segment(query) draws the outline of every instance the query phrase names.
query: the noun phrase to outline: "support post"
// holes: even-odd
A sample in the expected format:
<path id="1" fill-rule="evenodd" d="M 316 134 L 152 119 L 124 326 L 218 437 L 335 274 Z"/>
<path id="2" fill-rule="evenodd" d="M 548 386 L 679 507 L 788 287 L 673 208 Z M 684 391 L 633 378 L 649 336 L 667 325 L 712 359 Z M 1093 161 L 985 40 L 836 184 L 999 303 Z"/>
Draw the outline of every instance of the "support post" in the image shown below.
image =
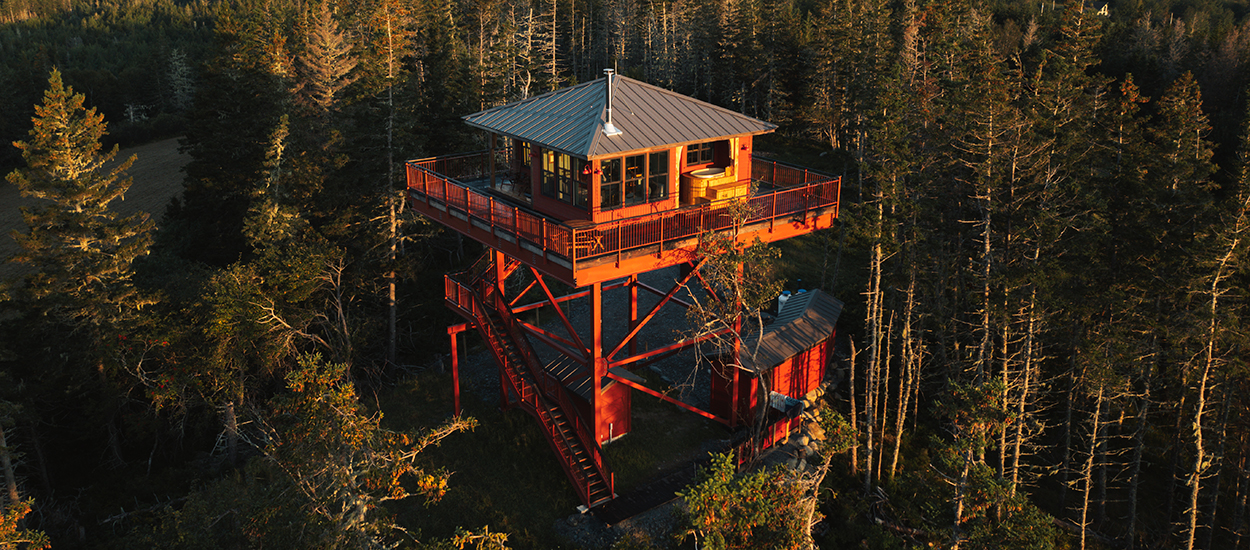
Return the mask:
<path id="1" fill-rule="evenodd" d="M 633 332 L 638 323 L 638 276 L 635 274 L 630 276 L 629 284 L 630 298 L 630 310 L 629 325 L 630 331 L 629 354 L 632 356 L 637 355 L 637 337 Z"/>
<path id="2" fill-rule="evenodd" d="M 605 426 L 601 426 L 600 420 L 604 397 L 602 391 L 602 381 L 607 372 L 607 360 L 604 356 L 603 350 L 602 305 L 602 283 L 593 283 L 590 288 L 591 294 L 591 330 L 590 355 L 592 371 L 592 430 L 596 442 L 601 443 L 605 440 Z"/>
<path id="3" fill-rule="evenodd" d="M 453 327 L 449 327 L 448 332 L 450 339 L 453 386 L 453 399 L 454 415 L 458 417 L 462 416 L 459 376 L 458 359 L 458 337 L 459 331 Z"/>

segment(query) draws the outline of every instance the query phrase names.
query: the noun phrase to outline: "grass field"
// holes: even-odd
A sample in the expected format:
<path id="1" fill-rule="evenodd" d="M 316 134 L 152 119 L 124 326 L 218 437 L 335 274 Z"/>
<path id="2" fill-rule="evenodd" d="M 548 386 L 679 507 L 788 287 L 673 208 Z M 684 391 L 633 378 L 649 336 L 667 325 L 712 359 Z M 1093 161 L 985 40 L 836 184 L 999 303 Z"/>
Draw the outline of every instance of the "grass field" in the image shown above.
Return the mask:
<path id="1" fill-rule="evenodd" d="M 182 191 L 183 175 L 181 169 L 191 157 L 178 151 L 178 137 L 121 150 L 115 160 L 124 160 L 134 154 L 137 158 L 128 173 L 135 181 L 122 201 L 115 203 L 114 208 L 123 215 L 144 211 L 159 221 L 170 199 Z M 16 242 L 9 236 L 13 231 L 24 232 L 28 230 L 20 211 L 21 207 L 38 207 L 39 200 L 20 196 L 19 190 L 5 179 L 0 177 L 0 261 L 0 280 L 7 280 L 24 274 L 24 267 L 7 261 L 17 250 Z"/>

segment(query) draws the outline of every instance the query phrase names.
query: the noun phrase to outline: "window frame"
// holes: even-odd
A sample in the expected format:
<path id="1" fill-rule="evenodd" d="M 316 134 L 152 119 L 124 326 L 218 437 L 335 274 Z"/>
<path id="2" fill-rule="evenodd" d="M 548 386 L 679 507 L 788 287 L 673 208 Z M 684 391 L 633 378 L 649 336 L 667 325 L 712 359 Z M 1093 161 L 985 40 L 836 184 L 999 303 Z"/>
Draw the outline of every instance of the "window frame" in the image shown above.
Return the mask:
<path id="1" fill-rule="evenodd" d="M 599 160 L 599 192 L 600 196 L 599 209 L 603 211 L 636 206 L 663 201 L 669 198 L 671 163 L 671 149 L 661 149 Z"/>

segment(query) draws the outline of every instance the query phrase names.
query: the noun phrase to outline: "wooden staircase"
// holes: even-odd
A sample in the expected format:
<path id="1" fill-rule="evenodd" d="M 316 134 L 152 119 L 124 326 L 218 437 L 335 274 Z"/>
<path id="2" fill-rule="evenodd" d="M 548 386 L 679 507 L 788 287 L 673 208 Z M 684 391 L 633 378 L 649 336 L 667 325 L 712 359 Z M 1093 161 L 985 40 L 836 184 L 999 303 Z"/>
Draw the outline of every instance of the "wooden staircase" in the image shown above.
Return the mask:
<path id="1" fill-rule="evenodd" d="M 496 271 L 489 251 L 469 271 L 445 276 L 446 299 L 450 307 L 472 322 L 488 345 L 501 369 L 503 382 L 515 404 L 538 420 L 552 448 L 583 503 L 590 509 L 615 498 L 613 478 L 604 461 L 602 450 L 571 400 L 569 389 L 544 369 L 506 302 L 496 291 Z M 511 259 L 503 270 L 505 279 L 521 263 Z"/>

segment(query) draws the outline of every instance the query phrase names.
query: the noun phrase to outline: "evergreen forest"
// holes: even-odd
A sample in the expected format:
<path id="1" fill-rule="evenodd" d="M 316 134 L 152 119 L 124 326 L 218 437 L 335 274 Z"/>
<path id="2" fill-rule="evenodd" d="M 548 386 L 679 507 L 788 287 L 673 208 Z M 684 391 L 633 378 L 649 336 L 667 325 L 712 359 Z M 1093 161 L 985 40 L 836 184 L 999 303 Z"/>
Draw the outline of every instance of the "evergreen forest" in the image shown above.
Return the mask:
<path id="1" fill-rule="evenodd" d="M 432 520 L 466 479 L 439 462 L 438 446 L 501 423 L 518 430 L 528 417 L 439 418 L 402 427 L 382 417 L 388 397 L 416 386 L 446 393 L 447 325 L 460 321 L 443 305 L 442 275 L 469 266 L 480 250 L 404 208 L 404 160 L 483 149 L 487 140 L 461 122 L 464 115 L 596 78 L 606 69 L 777 124 L 756 148 L 778 158 L 844 177 L 838 226 L 780 244 L 773 272 L 791 288 L 821 288 L 845 301 L 840 330 L 842 384 L 827 398 L 829 429 L 841 438 L 823 457 L 825 474 L 805 493 L 783 474 L 710 473 L 712 505 L 690 507 L 688 539 L 620 540 L 621 548 L 774 548 L 1250 548 L 1250 373 L 1247 368 L 1250 254 L 1250 5 L 1240 0 L 1115 0 L 1111 2 L 964 0 L 0 0 L 0 166 L 9 184 L 40 203 L 21 212 L 29 230 L 15 232 L 14 277 L 0 287 L 0 548 L 573 548 L 543 525 L 519 525 L 496 497 L 476 515 Z M 119 148 L 173 136 L 187 155 L 182 192 L 162 213 L 120 215 L 110 208 L 131 185 Z"/>

